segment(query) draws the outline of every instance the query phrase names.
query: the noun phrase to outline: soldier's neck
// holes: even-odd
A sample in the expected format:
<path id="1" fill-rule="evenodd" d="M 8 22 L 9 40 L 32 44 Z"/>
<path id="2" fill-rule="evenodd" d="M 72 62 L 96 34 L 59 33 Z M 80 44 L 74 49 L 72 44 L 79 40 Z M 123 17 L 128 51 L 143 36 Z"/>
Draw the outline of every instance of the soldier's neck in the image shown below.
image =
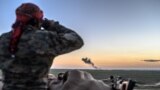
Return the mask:
<path id="1" fill-rule="evenodd" d="M 40 30 L 41 28 L 36 26 L 30 25 L 26 25 L 24 28 L 24 30 L 28 29 L 35 30 Z"/>

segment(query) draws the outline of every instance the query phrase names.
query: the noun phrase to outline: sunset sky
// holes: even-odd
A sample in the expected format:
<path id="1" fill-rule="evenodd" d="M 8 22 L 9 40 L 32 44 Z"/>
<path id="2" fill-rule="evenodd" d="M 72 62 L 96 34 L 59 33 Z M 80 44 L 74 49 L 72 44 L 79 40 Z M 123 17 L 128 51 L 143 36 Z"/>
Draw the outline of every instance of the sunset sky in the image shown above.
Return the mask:
<path id="1" fill-rule="evenodd" d="M 0 0 L 0 23 L 1 27 L 0 34 L 11 30 L 11 26 L 15 19 L 15 10 L 21 3 L 28 2 L 32 2 L 38 5 L 42 9 L 44 13 L 46 18 L 51 19 L 58 21 L 63 25 L 74 30 L 83 38 L 85 45 L 80 49 L 76 51 L 63 55 L 56 57 L 53 64 L 52 68 L 92 68 L 91 66 L 83 63 L 81 59 L 83 57 L 89 57 L 94 62 L 96 66 L 102 69 L 160 69 L 160 62 L 145 62 L 141 60 L 151 59 L 160 60 L 160 0 Z"/>

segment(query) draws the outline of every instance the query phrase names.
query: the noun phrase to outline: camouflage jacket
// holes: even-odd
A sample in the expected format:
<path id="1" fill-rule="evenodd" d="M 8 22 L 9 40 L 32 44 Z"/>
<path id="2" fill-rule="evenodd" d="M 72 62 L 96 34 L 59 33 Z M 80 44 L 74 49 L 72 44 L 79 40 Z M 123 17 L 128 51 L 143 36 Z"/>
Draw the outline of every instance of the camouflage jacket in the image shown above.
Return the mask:
<path id="1" fill-rule="evenodd" d="M 1 35 L 0 40 L 0 69 L 2 69 L 4 76 L 4 83 L 6 83 L 14 81 L 14 82 L 17 81 L 17 83 L 21 83 L 21 82 L 25 84 L 28 83 L 30 83 L 31 79 L 33 81 L 39 80 L 47 76 L 49 70 L 53 60 L 56 56 L 73 51 L 74 50 L 81 48 L 83 44 L 83 41 L 79 35 L 73 31 L 63 26 L 58 23 L 57 23 L 53 25 L 52 25 L 47 29 L 49 30 L 35 30 L 35 28 L 31 26 L 27 26 L 23 29 L 24 31 L 20 39 L 17 48 L 18 46 L 18 50 L 15 54 L 15 58 L 13 58 L 12 59 L 11 54 L 8 49 L 11 35 L 11 32 L 5 33 Z"/>

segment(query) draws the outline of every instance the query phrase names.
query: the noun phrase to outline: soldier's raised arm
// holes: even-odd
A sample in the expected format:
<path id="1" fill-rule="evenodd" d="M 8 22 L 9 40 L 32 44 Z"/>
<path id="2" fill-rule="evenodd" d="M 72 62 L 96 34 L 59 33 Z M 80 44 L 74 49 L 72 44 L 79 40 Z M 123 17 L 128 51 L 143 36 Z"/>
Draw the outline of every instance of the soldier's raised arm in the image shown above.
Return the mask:
<path id="1" fill-rule="evenodd" d="M 57 49 L 56 50 L 56 52 L 58 55 L 70 52 L 77 49 L 81 48 L 83 45 L 84 44 L 82 38 L 74 31 L 68 28 L 64 27 L 64 26 L 59 24 L 59 22 L 56 22 L 52 20 L 45 19 L 43 22 L 42 27 L 44 27 L 45 30 L 46 28 L 46 30 L 51 32 L 50 36 L 53 41 L 53 45 L 54 43 L 53 48 Z"/>

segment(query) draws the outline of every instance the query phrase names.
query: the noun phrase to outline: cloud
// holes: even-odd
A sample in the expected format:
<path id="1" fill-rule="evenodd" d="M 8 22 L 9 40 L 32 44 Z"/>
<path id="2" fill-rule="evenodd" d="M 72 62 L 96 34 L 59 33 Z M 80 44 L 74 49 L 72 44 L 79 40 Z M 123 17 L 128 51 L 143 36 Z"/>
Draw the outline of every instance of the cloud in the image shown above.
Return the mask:
<path id="1" fill-rule="evenodd" d="M 143 60 L 141 61 L 150 62 L 160 62 L 160 60 L 152 59 L 145 59 L 147 60 Z"/>

